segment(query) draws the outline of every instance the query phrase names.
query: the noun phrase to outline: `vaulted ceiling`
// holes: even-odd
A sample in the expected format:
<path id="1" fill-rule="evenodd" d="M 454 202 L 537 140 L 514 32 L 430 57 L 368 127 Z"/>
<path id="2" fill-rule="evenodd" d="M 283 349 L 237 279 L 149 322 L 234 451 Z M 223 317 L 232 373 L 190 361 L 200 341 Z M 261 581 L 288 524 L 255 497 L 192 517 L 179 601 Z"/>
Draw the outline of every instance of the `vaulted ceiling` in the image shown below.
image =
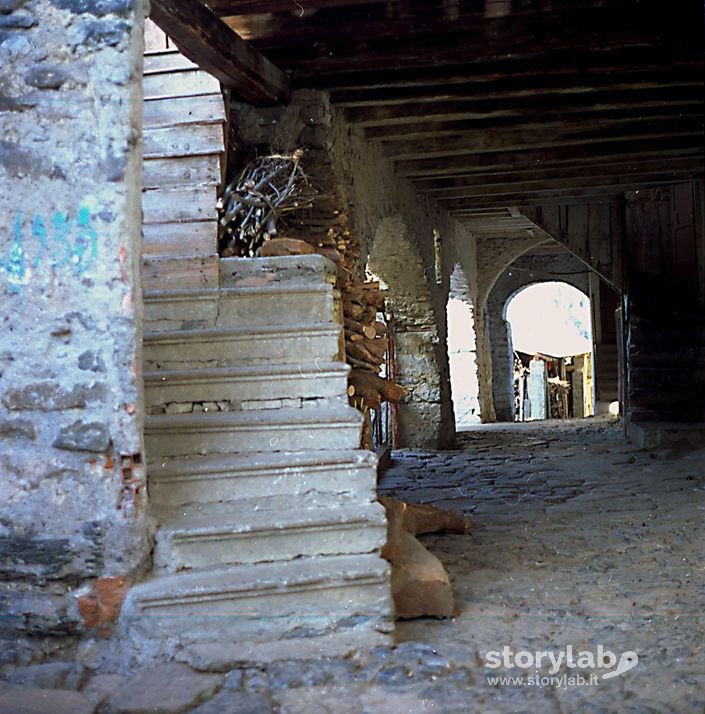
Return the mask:
<path id="1" fill-rule="evenodd" d="M 293 88 L 315 87 L 327 90 L 350 122 L 380 146 L 398 170 L 460 217 L 502 207 L 604 201 L 628 189 L 703 176 L 704 125 L 703 8 L 699 0 L 579 0 L 268 0 L 205 0 L 210 9 L 289 78 Z"/>

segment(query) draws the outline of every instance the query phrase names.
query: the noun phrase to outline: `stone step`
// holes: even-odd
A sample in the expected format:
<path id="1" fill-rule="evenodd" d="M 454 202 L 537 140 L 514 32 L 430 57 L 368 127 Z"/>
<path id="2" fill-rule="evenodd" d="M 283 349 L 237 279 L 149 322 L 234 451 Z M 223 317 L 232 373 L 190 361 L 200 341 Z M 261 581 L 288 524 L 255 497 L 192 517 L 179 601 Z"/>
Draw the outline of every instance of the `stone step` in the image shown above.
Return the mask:
<path id="1" fill-rule="evenodd" d="M 309 285 L 319 282 L 333 284 L 337 276 L 337 267 L 332 261 L 320 255 L 285 256 L 258 258 L 221 258 L 219 262 L 221 286 L 230 287 L 301 283 Z"/>
<path id="2" fill-rule="evenodd" d="M 641 448 L 649 449 L 686 448 L 701 448 L 705 443 L 705 421 L 690 423 L 680 423 L 655 421 L 650 423 L 631 423 L 628 428 L 628 438 Z"/>
<path id="3" fill-rule="evenodd" d="M 193 289 L 144 292 L 144 328 L 146 332 L 169 331 L 186 329 L 223 328 L 269 325 L 280 325 L 283 318 L 293 323 L 324 323 L 333 321 L 334 309 L 333 289 L 328 284 L 315 285 L 276 285 L 264 287 L 245 287 L 221 289 Z"/>
<path id="4" fill-rule="evenodd" d="M 186 569 L 207 568 L 238 564 L 281 561 L 306 556 L 312 556 L 369 553 L 382 547 L 386 540 L 387 529 L 384 509 L 379 502 L 356 506 L 258 511 L 256 503 L 244 500 L 226 514 L 213 515 L 206 509 L 202 514 L 183 517 L 160 525 L 156 537 L 154 556 L 154 567 L 163 571 L 174 572 Z"/>
<path id="5" fill-rule="evenodd" d="M 307 363 L 303 362 L 296 364 L 248 366 L 245 367 L 186 370 L 164 370 L 144 372 L 146 406 L 151 409 L 171 403 L 229 402 L 228 410 L 251 409 L 281 407 L 284 399 L 291 406 L 300 406 L 291 402 L 296 400 L 317 399 L 342 399 L 346 398 L 347 378 L 350 368 L 343 362 Z"/>
<path id="6" fill-rule="evenodd" d="M 166 513 L 175 510 L 183 514 L 196 514 L 205 506 L 213 508 L 214 504 L 224 503 L 227 508 L 237 499 L 256 499 L 261 509 L 271 508 L 315 506 L 370 502 L 375 498 L 377 458 L 374 453 L 358 450 L 345 451 L 283 452 L 157 459 L 148 463 L 148 474 L 151 506 Z"/>
<path id="7" fill-rule="evenodd" d="M 234 566 L 204 571 L 195 571 L 154 577 L 131 588 L 123 604 L 120 621 L 120 631 L 126 639 L 127 657 L 133 662 L 173 657 L 178 650 L 199 642 L 266 642 L 284 638 L 321 636 L 334 633 L 391 631 L 393 606 L 389 584 L 389 564 L 375 554 L 300 558 L 293 561 Z"/>
<path id="8" fill-rule="evenodd" d="M 261 452 L 354 449 L 359 447 L 361 434 L 362 414 L 351 407 L 338 405 L 328 407 L 288 408 L 239 412 L 225 412 L 177 415 L 153 415 L 145 418 L 145 435 L 148 452 L 152 457 Z"/>
<path id="9" fill-rule="evenodd" d="M 283 363 L 290 361 L 292 354 L 300 361 L 333 361 L 338 354 L 341 329 L 337 324 L 328 322 L 321 324 L 297 324 L 218 329 L 179 330 L 145 334 L 143 353 L 145 369 L 188 369 L 244 366 L 248 364 Z"/>
<path id="10" fill-rule="evenodd" d="M 375 630 L 361 630 L 357 633 L 354 629 L 320 636 L 306 637 L 295 637 L 257 643 L 240 640 L 235 643 L 205 643 L 190 645 L 179 652 L 176 657 L 177 661 L 185 662 L 198 671 L 225 672 L 255 664 L 269 665 L 274 662 L 285 661 L 319 660 L 323 658 L 349 658 L 361 652 L 370 652 L 377 647 L 391 648 L 393 640 L 389 634 Z"/>

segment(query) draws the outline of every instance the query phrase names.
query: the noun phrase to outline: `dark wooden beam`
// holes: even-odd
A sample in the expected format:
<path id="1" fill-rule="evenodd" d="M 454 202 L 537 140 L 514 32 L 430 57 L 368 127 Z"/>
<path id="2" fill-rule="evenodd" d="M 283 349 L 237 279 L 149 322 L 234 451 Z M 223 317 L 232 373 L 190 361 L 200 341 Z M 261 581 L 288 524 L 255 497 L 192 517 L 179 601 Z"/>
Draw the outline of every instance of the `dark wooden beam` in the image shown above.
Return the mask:
<path id="1" fill-rule="evenodd" d="M 456 98 L 444 101 L 416 101 L 401 105 L 388 105 L 350 108 L 345 110 L 345 118 L 349 123 L 363 127 L 410 123 L 435 119 L 495 117 L 511 115 L 534 116 L 551 112 L 572 113 L 594 110 L 606 111 L 633 108 L 637 105 L 651 107 L 677 102 L 685 103 L 698 101 L 702 104 L 702 81 L 698 83 L 688 82 L 674 85 L 642 88 L 634 86 L 619 90 L 607 89 L 591 92 L 575 93 L 553 93 L 509 94 L 483 98 Z"/>
<path id="2" fill-rule="evenodd" d="M 546 195 L 556 195 L 565 191 L 573 191 L 619 193 L 628 190 L 700 178 L 703 174 L 702 170 L 684 171 L 667 171 L 646 175 L 633 176 L 629 175 L 574 179 L 558 179 L 551 181 L 520 182 L 491 186 L 477 186 L 463 190 L 453 195 L 443 195 L 431 194 L 434 199 L 445 206 L 449 211 L 454 211 L 477 199 L 490 200 L 506 200 L 506 196 L 527 196 L 536 197 Z"/>
<path id="3" fill-rule="evenodd" d="M 402 176 L 423 178 L 433 176 L 482 173 L 490 169 L 497 170 L 507 170 L 535 168 L 539 166 L 556 167 L 562 164 L 574 164 L 579 161 L 587 163 L 602 163 L 620 156 L 622 160 L 667 158 L 679 155 L 702 155 L 705 141 L 701 134 L 690 136 L 671 137 L 655 141 L 651 140 L 618 142 L 608 142 L 574 146 L 569 150 L 563 148 L 543 149 L 522 151 L 494 152 L 447 157 L 436 159 L 401 161 L 396 164 L 397 173 Z"/>
<path id="4" fill-rule="evenodd" d="M 374 19 L 366 11 L 353 14 L 336 11 L 315 13 L 310 19 L 291 17 L 287 25 L 282 16 L 275 16 L 270 26 L 251 34 L 253 43 L 279 65 L 295 73 L 297 80 L 326 82 L 323 76 L 351 72 L 391 72 L 463 63 L 482 63 L 512 59 L 519 68 L 521 63 L 560 53 L 566 56 L 648 47 L 667 56 L 677 47 L 691 47 L 692 56 L 697 57 L 702 46 L 702 9 L 695 3 L 681 3 L 666 14 L 658 2 L 611 2 L 599 7 L 578 3 L 554 11 L 547 9 L 522 17 L 520 13 L 492 20 L 479 16 L 475 8 L 460 4 L 458 18 L 449 20 L 434 3 L 398 3 L 411 9 L 398 17 Z M 346 28 L 342 31 L 331 31 L 331 27 Z"/>
<path id="5" fill-rule="evenodd" d="M 681 85 L 703 85 L 703 68 L 700 63 L 676 68 L 662 66 L 649 69 L 642 66 L 623 67 L 608 73 L 604 72 L 593 74 L 577 71 L 556 71 L 536 76 L 521 74 L 490 78 L 481 76 L 432 83 L 332 91 L 330 96 L 333 103 L 343 107 L 402 105 L 415 101 L 442 101 L 454 99 L 473 99 L 498 98 L 504 96 L 527 96 L 546 93 L 562 94 L 569 93 L 583 93 L 609 89 L 617 91 L 628 89 L 643 89 Z"/>
<path id="6" fill-rule="evenodd" d="M 586 181 L 588 186 L 593 181 L 606 184 L 618 177 L 635 177 L 639 180 L 651 180 L 655 177 L 675 175 L 699 175 L 705 171 L 705 161 L 703 157 L 691 156 L 678 156 L 654 160 L 609 161 L 595 164 L 581 162 L 571 165 L 548 168 L 517 169 L 509 172 L 489 172 L 450 179 L 441 177 L 414 181 L 415 188 L 428 193 L 429 197 L 439 200 L 448 197 L 472 196 L 476 190 L 480 190 L 519 184 L 528 186 L 540 183 Z"/>
<path id="7" fill-rule="evenodd" d="M 264 2 L 260 0 L 206 0 L 205 4 L 220 16 L 272 13 L 290 14 L 294 16 L 305 17 L 307 13 L 312 13 L 320 9 L 339 8 L 372 5 L 377 4 L 386 5 L 386 0 L 299 0 L 298 6 L 290 0 L 268 0 Z"/>
<path id="8" fill-rule="evenodd" d="M 489 213 L 500 209 L 532 207 L 551 205 L 563 205 L 601 203 L 611 203 L 621 200 L 624 192 L 632 190 L 630 185 L 620 189 L 615 187 L 558 190 L 551 193 L 537 194 L 508 194 L 502 197 L 480 198 L 469 201 L 451 211 L 452 215 L 459 219 L 476 217 L 480 213 Z M 681 178 L 671 182 L 657 184 L 661 186 L 682 182 Z"/>
<path id="9" fill-rule="evenodd" d="M 427 117 L 425 121 L 419 122 L 368 127 L 364 129 L 366 138 L 374 140 L 382 140 L 387 146 L 392 142 L 405 142 L 411 140 L 425 140 L 447 136 L 456 136 L 465 132 L 474 132 L 488 129 L 499 130 L 519 128 L 538 131 L 543 128 L 550 131 L 558 126 L 583 126 L 590 127 L 607 122 L 668 120 L 677 117 L 690 118 L 703 116 L 702 104 L 694 98 L 681 102 L 665 104 L 656 102 L 653 106 L 636 105 L 618 109 L 613 109 L 607 113 L 603 110 L 587 108 L 580 113 L 555 111 L 526 115 L 507 114 L 499 116 L 443 120 L 437 120 L 433 117 Z"/>
<path id="10" fill-rule="evenodd" d="M 421 141 L 395 142 L 383 146 L 384 155 L 395 160 L 430 158 L 494 151 L 521 150 L 536 148 L 569 147 L 575 144 L 665 137 L 673 135 L 703 133 L 705 129 L 703 117 L 675 118 L 652 121 L 611 122 L 606 119 L 590 129 L 582 123 L 575 127 L 563 124 L 547 128 L 535 129 L 523 128 L 478 131 Z"/>
<path id="11" fill-rule="evenodd" d="M 474 206 L 453 212 L 453 216 L 460 220 L 473 218 L 476 209 L 489 210 L 494 210 L 511 207 L 521 209 L 525 207 L 531 207 L 551 205 L 580 204 L 600 204 L 618 202 L 622 194 L 617 192 L 613 193 L 606 193 L 582 191 L 571 195 L 564 194 L 550 197 L 530 198 L 519 196 L 510 201 L 478 201 Z"/>
<path id="12" fill-rule="evenodd" d="M 545 76 L 566 75 L 592 76 L 618 74 L 632 69 L 648 71 L 666 68 L 703 69 L 703 56 L 698 46 L 687 46 L 682 43 L 676 46 L 635 45 L 603 48 L 598 52 L 592 47 L 573 47 L 517 60 L 511 56 L 486 60 L 479 56 L 463 62 L 453 58 L 440 65 L 379 67 L 369 68 L 352 63 L 339 71 L 329 71 L 308 75 L 295 71 L 297 82 L 316 88 L 324 88 L 334 92 L 382 90 L 389 88 L 452 83 L 472 80 L 478 83 L 513 77 L 533 82 Z"/>
<path id="13" fill-rule="evenodd" d="M 579 41 L 589 39 L 592 47 L 604 50 L 619 35 L 623 44 L 643 44 L 650 39 L 660 44 L 696 38 L 702 35 L 697 9 L 683 2 L 665 14 L 656 2 L 629 0 L 618 2 L 560 2 L 528 4 L 515 3 L 512 14 L 501 18 L 486 17 L 484 2 L 458 2 L 452 18 L 438 2 L 390 2 L 358 8 L 342 9 L 332 2 L 330 8 L 318 7 L 318 12 L 306 14 L 306 4 L 291 7 L 284 13 L 271 12 L 267 3 L 262 3 L 258 12 L 267 14 L 268 21 L 250 26 L 247 18 L 236 12 L 236 17 L 226 19 L 239 32 L 246 32 L 258 47 L 290 68 L 307 68 L 311 71 L 331 71 L 335 66 L 356 58 L 362 63 L 374 57 L 378 68 L 388 66 L 383 60 L 399 58 L 421 64 L 429 54 L 436 61 L 444 50 L 452 48 L 455 54 L 465 48 L 470 56 L 490 50 L 498 55 L 519 54 L 533 46 L 545 52 L 558 47 L 578 47 Z"/>
<path id="14" fill-rule="evenodd" d="M 254 104 L 273 104 L 285 102 L 289 98 L 290 89 L 288 77 L 260 53 L 243 40 L 199 0 L 151 0 L 150 17 L 174 42 L 184 55 L 220 80 L 222 84 L 230 88 L 241 98 Z"/>

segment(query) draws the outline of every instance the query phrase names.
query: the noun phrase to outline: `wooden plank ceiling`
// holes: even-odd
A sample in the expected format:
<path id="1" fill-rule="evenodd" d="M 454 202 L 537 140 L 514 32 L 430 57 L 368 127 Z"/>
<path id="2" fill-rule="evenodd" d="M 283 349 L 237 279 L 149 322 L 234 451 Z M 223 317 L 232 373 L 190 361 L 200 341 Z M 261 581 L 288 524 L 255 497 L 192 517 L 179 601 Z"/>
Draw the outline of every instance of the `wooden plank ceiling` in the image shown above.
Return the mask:
<path id="1" fill-rule="evenodd" d="M 290 77 L 293 88 L 314 87 L 329 90 L 333 104 L 396 164 L 397 171 L 459 216 L 471 216 L 479 209 L 562 203 L 603 202 L 625 190 L 702 177 L 704 145 L 703 7 L 697 0 L 669 3 L 651 0 L 328 0 L 207 0 L 207 5 L 244 39 Z"/>

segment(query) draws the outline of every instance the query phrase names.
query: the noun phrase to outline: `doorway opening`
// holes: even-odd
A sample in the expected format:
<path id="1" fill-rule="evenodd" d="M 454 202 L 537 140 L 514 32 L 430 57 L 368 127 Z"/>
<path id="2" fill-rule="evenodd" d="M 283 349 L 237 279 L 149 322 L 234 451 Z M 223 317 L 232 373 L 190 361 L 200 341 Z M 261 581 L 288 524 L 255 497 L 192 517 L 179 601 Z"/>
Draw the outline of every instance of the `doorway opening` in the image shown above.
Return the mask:
<path id="1" fill-rule="evenodd" d="M 590 299 L 584 292 L 564 282 L 543 282 L 524 287 L 509 298 L 505 306 L 505 318 L 509 325 L 510 353 L 513 357 L 514 420 L 521 421 L 554 418 L 591 417 L 595 412 L 593 335 Z"/>

